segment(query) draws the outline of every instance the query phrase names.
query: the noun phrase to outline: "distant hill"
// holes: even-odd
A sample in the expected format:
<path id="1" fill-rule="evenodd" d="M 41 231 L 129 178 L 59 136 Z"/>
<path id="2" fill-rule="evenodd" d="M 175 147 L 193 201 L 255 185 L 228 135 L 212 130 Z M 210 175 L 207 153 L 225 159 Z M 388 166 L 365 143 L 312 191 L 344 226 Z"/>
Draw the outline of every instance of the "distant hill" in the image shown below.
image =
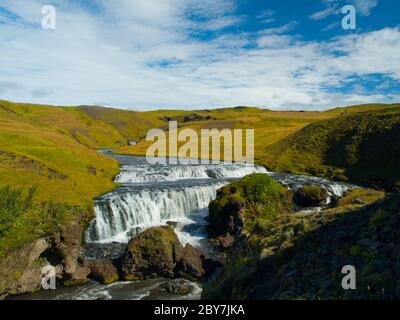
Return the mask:
<path id="1" fill-rule="evenodd" d="M 80 106 L 76 108 L 89 117 L 107 124 L 121 134 L 126 141 L 134 140 L 136 141 L 143 137 L 150 128 L 159 127 L 165 125 L 166 122 L 151 113 L 138 112 L 125 110 L 92 106 Z"/>
<path id="2" fill-rule="evenodd" d="M 366 104 L 362 105 L 357 105 L 341 107 L 337 107 L 323 112 L 329 113 L 344 114 L 360 112 L 373 111 L 388 109 L 399 106 L 399 104 Z"/>

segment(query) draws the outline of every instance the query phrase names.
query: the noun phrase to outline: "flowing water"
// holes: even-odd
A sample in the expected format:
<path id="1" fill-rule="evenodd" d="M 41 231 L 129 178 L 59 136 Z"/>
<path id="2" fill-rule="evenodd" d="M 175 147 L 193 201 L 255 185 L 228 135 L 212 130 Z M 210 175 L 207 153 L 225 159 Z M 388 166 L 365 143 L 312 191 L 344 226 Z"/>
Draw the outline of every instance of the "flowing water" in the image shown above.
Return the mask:
<path id="1" fill-rule="evenodd" d="M 175 165 L 149 165 L 145 158 L 127 156 L 113 155 L 122 165 L 120 174 L 115 179 L 122 187 L 95 200 L 95 209 L 96 217 L 91 223 L 85 235 L 86 241 L 92 243 L 128 242 L 133 235 L 148 227 L 169 223 L 174 226 L 179 238 L 183 244 L 190 243 L 196 245 L 201 245 L 201 240 L 205 238 L 204 219 L 208 213 L 208 205 L 216 196 L 216 191 L 230 181 L 254 172 L 267 173 L 264 167 L 241 164 L 217 164 L 201 165 L 195 164 Z"/>
<path id="2" fill-rule="evenodd" d="M 209 203 L 216 197 L 216 191 L 231 181 L 255 172 L 268 174 L 290 188 L 295 189 L 305 185 L 319 185 L 328 191 L 329 196 L 340 196 L 353 186 L 348 184 L 334 182 L 315 177 L 270 173 L 264 167 L 238 163 L 230 164 L 221 163 L 217 164 L 196 164 L 191 161 L 184 165 L 148 165 L 146 158 L 111 154 L 108 149 L 101 152 L 117 159 L 121 165 L 121 171 L 115 181 L 123 186 L 94 200 L 95 216 L 85 234 L 86 245 L 86 257 L 91 258 L 113 257 L 120 254 L 131 237 L 141 231 L 152 226 L 170 224 L 175 230 L 182 245 L 189 243 L 207 250 L 207 242 L 205 229 Z M 179 297 L 164 293 L 160 286 L 163 280 L 159 279 L 132 283 L 120 282 L 107 286 L 94 283 L 73 288 L 56 290 L 57 293 L 42 292 L 29 297 L 35 297 L 59 299 L 150 299 L 165 298 L 174 299 L 178 298 L 195 299 L 200 296 L 201 288 L 194 284 L 195 289 L 191 295 L 183 297 Z"/>

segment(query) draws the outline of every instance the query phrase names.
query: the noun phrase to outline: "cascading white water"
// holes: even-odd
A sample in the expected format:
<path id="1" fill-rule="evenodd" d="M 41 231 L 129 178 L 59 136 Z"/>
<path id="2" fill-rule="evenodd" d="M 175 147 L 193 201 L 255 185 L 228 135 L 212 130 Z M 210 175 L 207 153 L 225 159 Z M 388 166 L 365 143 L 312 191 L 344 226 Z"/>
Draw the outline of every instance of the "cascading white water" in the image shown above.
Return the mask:
<path id="1" fill-rule="evenodd" d="M 123 166 L 119 175 L 116 177 L 115 182 L 120 183 L 156 182 L 159 181 L 175 181 L 183 179 L 214 179 L 235 178 L 239 178 L 252 173 L 267 173 L 267 171 L 264 167 L 242 164 L 220 164 L 216 165 L 211 164 L 207 165 L 189 165 L 183 166 L 179 165 L 169 166 L 159 166 L 139 165 L 134 167 L 127 165 Z"/>
<path id="2" fill-rule="evenodd" d="M 106 195 L 96 200 L 95 205 L 96 218 L 92 222 L 86 233 L 86 240 L 89 242 L 100 241 L 107 242 L 116 241 L 125 242 L 129 241 L 130 232 L 137 228 L 144 228 L 163 224 L 169 220 L 184 217 L 190 213 L 196 212 L 208 207 L 208 205 L 216 196 L 216 190 L 228 183 L 218 182 L 206 185 L 194 186 L 170 187 L 132 188 L 126 188 Z"/>
<path id="3" fill-rule="evenodd" d="M 239 178 L 252 173 L 268 173 L 264 167 L 240 163 L 229 164 L 223 163 L 219 164 L 155 165 L 150 165 L 142 158 L 118 156 L 122 164 L 120 175 L 116 177 L 115 181 L 125 186 L 95 200 L 95 218 L 90 224 L 85 236 L 87 242 L 128 242 L 132 234 L 149 227 L 164 224 L 169 221 L 192 221 L 189 217 L 195 214 L 204 218 L 204 210 L 207 210 L 209 204 L 216 196 L 216 190 L 229 183 L 232 179 Z M 180 233 L 190 242 L 188 235 L 184 231 Z"/>
<path id="4" fill-rule="evenodd" d="M 341 197 L 350 189 L 354 188 L 356 186 L 346 183 L 332 181 L 318 177 L 310 176 L 299 175 L 283 174 L 273 173 L 269 172 L 268 174 L 283 184 L 287 186 L 292 190 L 296 190 L 303 186 L 308 185 L 320 186 L 325 189 L 328 193 L 329 197 L 335 196 L 337 197 Z"/>
<path id="5" fill-rule="evenodd" d="M 270 173 L 263 167 L 240 163 L 227 164 L 223 163 L 219 164 L 155 165 L 149 165 L 144 158 L 125 156 L 114 156 L 120 161 L 122 165 L 120 174 L 116 178 L 116 182 L 124 185 L 124 186 L 95 200 L 95 217 L 86 232 L 85 237 L 87 242 L 94 242 L 107 243 L 115 241 L 120 242 L 128 242 L 131 236 L 137 232 L 149 227 L 165 224 L 169 221 L 181 224 L 175 228 L 182 242 L 198 242 L 199 232 L 193 225 L 199 226 L 207 215 L 208 204 L 216 197 L 216 190 L 227 184 L 233 179 L 242 177 L 252 173 L 264 173 L 269 175 L 294 190 L 305 185 L 318 185 L 326 189 L 330 197 L 335 196 L 341 197 L 352 185 L 334 182 L 316 177 Z"/>

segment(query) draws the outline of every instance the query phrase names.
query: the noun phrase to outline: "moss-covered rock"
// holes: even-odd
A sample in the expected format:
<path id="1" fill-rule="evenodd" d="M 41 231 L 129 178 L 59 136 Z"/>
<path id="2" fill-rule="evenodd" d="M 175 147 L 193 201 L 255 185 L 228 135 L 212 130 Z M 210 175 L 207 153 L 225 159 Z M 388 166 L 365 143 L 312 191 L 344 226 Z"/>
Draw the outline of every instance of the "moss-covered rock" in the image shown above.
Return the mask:
<path id="1" fill-rule="evenodd" d="M 88 213 L 84 209 L 72 207 L 54 206 L 48 214 L 58 214 L 62 213 L 66 215 L 72 213 L 73 218 L 63 226 L 56 226 L 56 231 L 51 235 L 45 236 L 35 239 L 20 247 L 12 250 L 8 250 L 6 254 L 0 256 L 0 296 L 13 295 L 17 295 L 25 293 L 31 293 L 41 289 L 42 267 L 47 265 L 51 265 L 55 267 L 58 285 L 72 285 L 85 283 L 90 272 L 89 266 L 85 258 L 81 256 L 81 238 L 85 223 L 85 219 Z"/>
<path id="2" fill-rule="evenodd" d="M 221 265 L 208 257 L 199 249 L 188 244 L 184 248 L 180 243 L 172 227 L 168 226 L 161 226 L 148 229 L 133 237 L 129 243 L 124 255 L 116 264 L 123 279 L 127 281 L 132 281 L 158 277 L 173 278 L 177 277 L 200 282 L 204 281 Z"/>
<path id="3" fill-rule="evenodd" d="M 257 223 L 263 220 L 272 220 L 282 214 L 287 213 L 292 206 L 292 194 L 281 184 L 265 174 L 251 174 L 218 190 L 216 199 L 209 204 L 209 218 L 208 233 L 211 238 L 217 238 L 220 236 L 238 235 L 243 231 L 251 232 Z"/>
<path id="4" fill-rule="evenodd" d="M 294 201 L 298 206 L 303 207 L 316 207 L 326 205 L 328 196 L 328 192 L 324 188 L 317 186 L 303 186 L 296 191 L 294 195 Z"/>
<path id="5" fill-rule="evenodd" d="M 119 278 L 118 272 L 116 267 L 114 265 L 111 260 L 107 259 L 96 259 L 98 260 L 93 260 L 89 262 L 90 269 L 91 271 L 90 276 L 99 281 L 100 283 L 105 284 L 109 284 L 114 282 L 118 280 Z"/>
<path id="6" fill-rule="evenodd" d="M 172 227 L 168 226 L 157 227 L 149 228 L 138 235 L 132 238 L 121 261 L 121 271 L 122 275 L 125 280 L 133 280 L 142 279 L 159 276 L 164 277 L 173 277 L 176 264 L 181 258 L 183 254 L 183 248 L 178 239 Z"/>

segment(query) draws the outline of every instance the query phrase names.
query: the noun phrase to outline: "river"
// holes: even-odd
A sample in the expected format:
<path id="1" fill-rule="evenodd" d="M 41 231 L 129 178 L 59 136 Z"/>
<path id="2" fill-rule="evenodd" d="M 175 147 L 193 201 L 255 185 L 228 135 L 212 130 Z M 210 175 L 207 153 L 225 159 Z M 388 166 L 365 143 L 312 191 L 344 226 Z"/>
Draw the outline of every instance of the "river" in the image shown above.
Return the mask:
<path id="1" fill-rule="evenodd" d="M 121 187 L 94 200 L 95 216 L 85 234 L 85 254 L 89 259 L 94 258 L 116 257 L 121 254 L 132 236 L 149 227 L 170 224 L 175 230 L 182 245 L 188 243 L 209 251 L 205 227 L 209 204 L 216 196 L 216 191 L 233 180 L 255 172 L 268 174 L 293 190 L 307 184 L 323 186 L 331 196 L 341 196 L 353 186 L 316 177 L 271 173 L 261 166 L 237 163 L 201 164 L 196 164 L 191 161 L 183 165 L 148 165 L 146 158 L 123 155 L 113 155 L 110 150 L 101 150 L 101 152 L 118 160 L 122 168 L 115 180 Z M 189 283 L 194 288 L 191 294 L 184 296 L 170 294 L 161 288 L 166 279 L 154 279 L 137 282 L 117 282 L 110 285 L 101 285 L 95 282 L 90 282 L 86 285 L 61 288 L 50 291 L 41 291 L 35 294 L 16 297 L 23 299 L 177 299 L 198 299 L 202 293 L 199 284 Z M 313 208 L 309 210 L 318 210 L 321 208 Z"/>

